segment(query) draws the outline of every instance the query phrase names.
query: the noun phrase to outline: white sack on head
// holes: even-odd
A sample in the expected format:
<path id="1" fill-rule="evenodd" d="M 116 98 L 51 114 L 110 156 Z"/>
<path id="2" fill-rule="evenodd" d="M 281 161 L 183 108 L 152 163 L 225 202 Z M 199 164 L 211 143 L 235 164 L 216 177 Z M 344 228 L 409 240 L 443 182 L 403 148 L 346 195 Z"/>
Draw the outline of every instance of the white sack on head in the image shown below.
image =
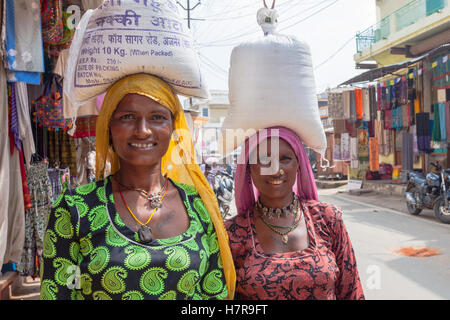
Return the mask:
<path id="1" fill-rule="evenodd" d="M 233 151 L 249 136 L 259 130 L 273 126 L 284 126 L 296 132 L 304 144 L 323 155 L 326 149 L 326 138 L 319 113 L 314 74 L 309 46 L 304 42 L 300 41 L 293 36 L 282 35 L 273 32 L 277 16 L 272 9 L 261 9 L 258 13 L 258 20 L 266 35 L 252 41 L 241 44 L 233 48 L 230 59 L 229 80 L 229 93 L 230 107 L 229 112 L 222 125 L 221 139 L 219 139 L 219 150 L 226 155 Z M 266 14 L 266 20 L 261 16 Z"/>
<path id="2" fill-rule="evenodd" d="M 175 1 L 169 0 L 150 1 L 146 0 L 106 0 L 96 9 L 87 11 L 83 16 L 76 30 L 70 51 L 64 85 L 64 89 L 73 104 L 79 106 L 88 100 L 105 92 L 109 86 L 118 80 L 128 75 L 138 73 L 148 73 L 159 77 L 169 83 L 177 93 L 185 96 L 203 98 L 209 98 L 209 93 L 200 70 L 200 65 L 197 53 L 193 47 L 193 40 L 190 32 L 180 15 Z"/>

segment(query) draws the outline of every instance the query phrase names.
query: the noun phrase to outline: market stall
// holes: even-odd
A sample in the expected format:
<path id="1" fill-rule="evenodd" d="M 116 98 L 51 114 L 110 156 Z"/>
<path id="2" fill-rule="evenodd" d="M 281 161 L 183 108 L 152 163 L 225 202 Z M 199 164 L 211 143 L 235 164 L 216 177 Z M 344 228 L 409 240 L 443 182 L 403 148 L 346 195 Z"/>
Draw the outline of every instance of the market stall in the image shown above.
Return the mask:
<path id="1" fill-rule="evenodd" d="M 439 161 L 448 167 L 450 159 L 447 155 L 450 136 L 450 61 L 450 45 L 444 45 L 412 61 L 385 67 L 370 72 L 363 82 L 349 82 L 328 92 L 330 116 L 333 120 L 334 138 L 333 161 L 343 161 L 349 166 L 349 180 L 387 180 L 393 183 L 404 183 L 407 171 L 418 170 L 426 171 L 430 170 L 429 162 Z"/>
<path id="2" fill-rule="evenodd" d="M 0 175 L 0 265 L 3 274 L 9 274 L 34 277 L 39 277 L 39 258 L 42 254 L 44 231 L 47 211 L 64 186 L 78 186 L 93 179 L 92 164 L 92 157 L 95 150 L 95 120 L 98 113 L 96 98 L 90 101 L 77 110 L 71 106 L 63 89 L 66 61 L 76 26 L 84 12 L 101 4 L 103 0 L 0 0 L 1 16 L 1 33 L 4 49 L 0 53 L 2 60 L 0 67 L 0 95 L 2 107 L 0 111 L 1 148 Z M 2 278 L 2 290 L 11 281 Z"/>

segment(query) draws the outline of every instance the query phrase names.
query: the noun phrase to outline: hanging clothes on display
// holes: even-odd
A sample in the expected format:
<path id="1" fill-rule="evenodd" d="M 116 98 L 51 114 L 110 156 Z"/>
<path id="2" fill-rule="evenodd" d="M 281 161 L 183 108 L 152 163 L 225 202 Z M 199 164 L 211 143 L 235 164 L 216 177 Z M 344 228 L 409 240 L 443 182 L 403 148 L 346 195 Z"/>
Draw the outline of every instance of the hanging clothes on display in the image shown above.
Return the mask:
<path id="1" fill-rule="evenodd" d="M 429 153 L 431 152 L 431 148 L 430 143 L 431 143 L 430 124 L 430 120 L 429 113 L 420 113 L 416 114 L 416 125 L 417 139 L 417 143 L 419 151 Z"/>
<path id="2" fill-rule="evenodd" d="M 434 117 L 433 121 L 432 138 L 433 148 L 440 148 L 441 134 L 441 126 L 440 115 L 439 104 L 435 103 L 437 104 L 433 104 L 433 111 Z"/>
<path id="3" fill-rule="evenodd" d="M 341 157 L 343 161 L 350 161 L 351 159 L 351 154 L 350 137 L 348 133 L 342 133 L 341 136 Z"/>
<path id="4" fill-rule="evenodd" d="M 30 111 L 28 99 L 27 85 L 23 82 L 15 82 L 15 94 L 16 104 L 18 115 L 19 134 L 19 138 L 22 143 L 24 159 L 28 168 L 31 158 L 32 154 L 36 153 L 32 130 L 30 115 Z"/>
<path id="5" fill-rule="evenodd" d="M 69 188 L 71 187 L 70 182 L 70 173 L 69 169 L 48 168 L 47 172 L 52 191 L 51 193 L 52 195 L 52 203 L 56 201 L 57 198 L 64 188 Z"/>
<path id="6" fill-rule="evenodd" d="M 358 138 L 356 137 L 350 137 L 350 155 L 351 161 L 350 165 L 352 169 L 356 169 L 359 168 L 358 153 Z"/>
<path id="7" fill-rule="evenodd" d="M 4 256 L 5 256 L 8 234 L 9 199 L 9 188 L 10 180 L 12 175 L 9 170 L 11 158 L 10 153 L 8 127 L 8 107 L 0 108 L 0 169 L 0 190 L 3 190 L 0 193 L 0 266 L 2 266 L 4 262 Z M 7 106 L 8 102 L 7 86 L 6 81 L 6 73 L 4 67 L 0 63 L 0 105 Z"/>
<path id="8" fill-rule="evenodd" d="M 401 160 L 402 170 L 405 170 L 409 171 L 413 170 L 413 159 L 414 155 L 413 144 L 414 140 L 412 134 L 403 131 L 402 136 L 402 153 Z"/>
<path id="9" fill-rule="evenodd" d="M 361 161 L 369 161 L 369 143 L 368 130 L 363 129 L 359 129 L 357 130 L 358 134 L 358 160 Z"/>
<path id="10" fill-rule="evenodd" d="M 44 160 L 36 163 L 32 163 L 27 171 L 27 176 L 28 184 L 31 196 L 32 207 L 25 211 L 25 241 L 20 262 L 17 267 L 21 275 L 35 277 L 39 276 L 39 260 L 42 255 L 43 243 L 44 235 L 48 213 L 52 203 L 53 198 L 52 189 L 47 170 L 48 170 L 47 164 Z"/>
<path id="11" fill-rule="evenodd" d="M 42 40 L 40 2 L 37 0 L 5 0 L 6 18 L 6 32 L 5 47 L 7 55 L 6 60 L 7 67 L 10 71 L 8 75 L 9 81 L 20 81 L 39 85 L 41 82 L 41 73 L 44 72 L 44 62 Z"/>
<path id="12" fill-rule="evenodd" d="M 344 110 L 344 118 L 349 120 L 351 112 L 350 109 L 350 90 L 344 90 L 343 93 L 342 97 Z"/>
<path id="13" fill-rule="evenodd" d="M 65 168 L 70 168 L 70 172 L 72 176 L 76 176 L 77 171 L 76 154 L 76 148 L 74 139 L 69 137 L 67 131 L 51 129 L 52 130 L 47 130 L 48 144 L 48 151 L 49 165 L 50 167 Z"/>
<path id="14" fill-rule="evenodd" d="M 356 119 L 363 119 L 363 90 L 359 88 L 355 88 L 354 91 L 355 107 Z"/>
<path id="15" fill-rule="evenodd" d="M 370 121 L 371 119 L 371 115 L 370 96 L 370 90 L 368 89 L 363 89 L 362 92 L 362 120 L 365 121 Z"/>
<path id="16" fill-rule="evenodd" d="M 333 161 L 340 161 L 342 160 L 341 147 L 341 138 L 340 134 L 336 134 L 334 135 L 333 152 Z"/>
<path id="17" fill-rule="evenodd" d="M 349 92 L 350 96 L 349 94 L 350 114 L 350 118 L 349 118 L 351 122 L 355 122 L 357 119 L 356 101 L 355 98 L 355 92 L 354 90 L 350 90 Z"/>
<path id="18" fill-rule="evenodd" d="M 377 101 L 376 96 L 377 88 L 374 86 L 370 86 L 369 89 L 369 101 L 370 115 L 370 119 L 372 120 L 376 120 L 377 118 Z"/>
<path id="19" fill-rule="evenodd" d="M 341 119 L 345 119 L 344 108 L 343 96 L 342 92 L 329 92 L 328 95 L 328 104 L 329 116 L 331 119 L 335 119 L 339 120 Z"/>
<path id="20" fill-rule="evenodd" d="M 446 121 L 446 116 L 445 103 L 439 103 L 439 108 L 438 106 L 439 111 L 440 129 L 440 141 L 447 141 Z M 444 145 L 445 148 L 446 146 L 446 144 L 442 144 Z"/>
<path id="21" fill-rule="evenodd" d="M 369 161 L 370 165 L 370 170 L 373 171 L 379 171 L 379 151 L 377 138 L 373 137 L 370 137 L 369 140 L 369 151 L 370 157 Z"/>

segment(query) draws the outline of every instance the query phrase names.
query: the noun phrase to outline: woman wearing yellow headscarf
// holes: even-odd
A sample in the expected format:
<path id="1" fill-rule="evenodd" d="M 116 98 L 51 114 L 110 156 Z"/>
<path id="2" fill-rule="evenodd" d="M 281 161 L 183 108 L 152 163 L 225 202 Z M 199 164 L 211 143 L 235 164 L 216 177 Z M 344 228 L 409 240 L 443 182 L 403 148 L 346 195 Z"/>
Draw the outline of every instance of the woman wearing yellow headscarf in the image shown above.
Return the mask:
<path id="1" fill-rule="evenodd" d="M 65 192 L 59 196 L 50 213 L 46 232 L 41 272 L 41 299 L 233 299 L 235 283 L 235 272 L 226 233 L 214 193 L 194 159 L 193 144 L 179 100 L 170 86 L 165 81 L 147 74 L 135 74 L 119 80 L 108 89 L 97 122 L 96 174 L 97 181 Z M 109 164 L 111 175 L 105 175 Z"/>

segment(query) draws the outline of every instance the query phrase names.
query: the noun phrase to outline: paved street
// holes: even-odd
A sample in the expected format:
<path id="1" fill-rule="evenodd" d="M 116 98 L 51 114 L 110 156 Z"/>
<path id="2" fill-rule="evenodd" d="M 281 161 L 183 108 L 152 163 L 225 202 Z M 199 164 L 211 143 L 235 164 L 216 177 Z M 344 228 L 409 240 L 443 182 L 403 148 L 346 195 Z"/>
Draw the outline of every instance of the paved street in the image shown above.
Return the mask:
<path id="1" fill-rule="evenodd" d="M 404 199 L 397 197 L 392 197 L 372 194 L 357 196 L 341 193 L 337 193 L 337 189 L 320 189 L 320 200 L 336 204 L 343 209 L 345 222 L 357 257 L 359 271 L 365 294 L 367 299 L 450 299 L 450 225 L 440 223 L 434 216 L 433 212 L 428 210 L 416 217 L 406 213 Z M 426 248 L 438 250 L 440 255 L 420 258 L 403 256 L 395 252 L 403 247 Z"/>

